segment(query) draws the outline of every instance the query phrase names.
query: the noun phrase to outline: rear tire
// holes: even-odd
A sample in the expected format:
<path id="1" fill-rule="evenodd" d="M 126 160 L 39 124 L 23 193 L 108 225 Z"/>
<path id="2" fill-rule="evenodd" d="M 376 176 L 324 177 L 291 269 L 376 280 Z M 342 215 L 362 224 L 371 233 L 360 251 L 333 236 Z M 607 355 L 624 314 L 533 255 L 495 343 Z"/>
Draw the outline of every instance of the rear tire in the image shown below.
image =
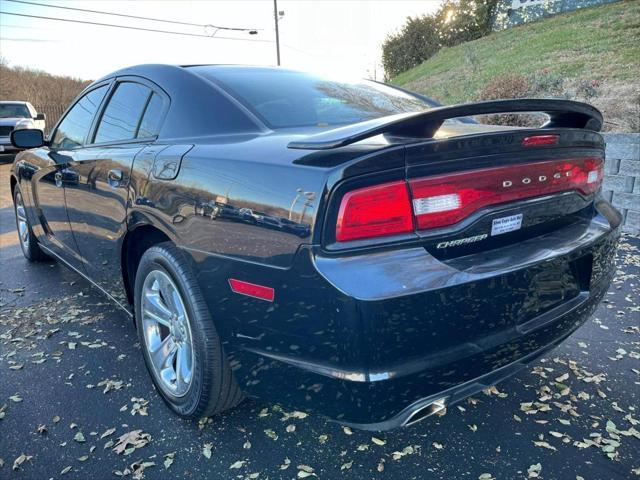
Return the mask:
<path id="1" fill-rule="evenodd" d="M 234 378 L 219 337 L 200 290 L 182 252 L 169 241 L 149 248 L 141 258 L 135 279 L 134 296 L 135 319 L 146 365 L 157 389 L 170 408 L 182 417 L 197 418 L 214 415 L 237 405 L 243 398 L 242 393 Z"/>
<path id="2" fill-rule="evenodd" d="M 42 250 L 29 224 L 22 194 L 16 185 L 13 195 L 14 205 L 14 210 L 16 221 L 16 226 L 18 234 L 20 246 L 24 256 L 29 262 L 39 262 L 46 261 L 50 259 Z"/>

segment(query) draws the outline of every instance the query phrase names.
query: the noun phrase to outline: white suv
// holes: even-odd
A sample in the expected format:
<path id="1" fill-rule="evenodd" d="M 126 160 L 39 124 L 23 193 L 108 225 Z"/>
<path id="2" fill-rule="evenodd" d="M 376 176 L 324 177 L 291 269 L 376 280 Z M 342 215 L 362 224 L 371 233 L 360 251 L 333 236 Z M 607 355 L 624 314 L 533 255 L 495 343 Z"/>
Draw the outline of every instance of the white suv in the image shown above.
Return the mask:
<path id="1" fill-rule="evenodd" d="M 45 115 L 41 113 L 37 113 L 35 109 L 29 102 L 19 101 L 0 101 L 0 153 L 7 151 L 13 151 L 17 149 L 11 145 L 10 138 L 11 131 L 15 129 L 36 129 L 45 130 Z"/>

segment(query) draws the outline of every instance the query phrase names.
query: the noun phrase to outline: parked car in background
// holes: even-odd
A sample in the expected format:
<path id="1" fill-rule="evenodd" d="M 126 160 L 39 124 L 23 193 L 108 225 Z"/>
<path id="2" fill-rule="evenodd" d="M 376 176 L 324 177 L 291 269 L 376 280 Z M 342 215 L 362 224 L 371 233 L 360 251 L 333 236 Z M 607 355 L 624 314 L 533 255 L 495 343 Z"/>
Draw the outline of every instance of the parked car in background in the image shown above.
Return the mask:
<path id="1" fill-rule="evenodd" d="M 33 128 L 45 131 L 45 115 L 42 113 L 37 113 L 35 109 L 29 102 L 19 101 L 0 101 L 0 153 L 14 151 L 17 149 L 11 144 L 10 137 L 11 132 L 15 129 L 31 129 Z"/>
<path id="2" fill-rule="evenodd" d="M 370 81 L 349 82 L 281 68 L 206 65 L 190 66 L 145 65 L 117 71 L 91 84 L 70 107 L 46 141 L 40 130 L 14 130 L 11 141 L 17 147 L 30 149 L 17 155 L 9 175 L 22 251 L 29 261 L 55 257 L 87 278 L 134 318 L 145 362 L 160 395 L 178 415 L 197 418 L 230 409 L 246 395 L 270 399 L 298 409 L 319 412 L 350 426 L 379 430 L 414 423 L 514 374 L 555 347 L 584 323 L 604 296 L 612 280 L 621 216 L 600 194 L 604 161 L 601 112 L 586 104 L 564 100 L 516 99 L 437 107 L 412 93 Z M 548 120 L 540 128 L 516 128 L 477 124 L 467 117 L 509 112 L 543 112 Z"/>

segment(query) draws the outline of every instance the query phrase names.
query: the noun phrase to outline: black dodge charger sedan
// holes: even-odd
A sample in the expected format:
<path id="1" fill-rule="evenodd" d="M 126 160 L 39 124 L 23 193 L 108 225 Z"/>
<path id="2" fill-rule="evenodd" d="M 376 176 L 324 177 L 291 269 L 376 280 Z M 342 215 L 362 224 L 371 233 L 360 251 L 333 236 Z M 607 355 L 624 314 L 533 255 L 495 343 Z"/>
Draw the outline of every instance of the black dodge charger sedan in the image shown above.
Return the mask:
<path id="1" fill-rule="evenodd" d="M 555 347 L 585 322 L 609 288 L 621 216 L 600 195 L 604 157 L 601 113 L 587 104 L 561 100 L 504 100 L 442 107 L 417 94 L 371 81 L 348 82 L 281 68 L 201 65 L 187 66 L 145 65 L 123 69 L 90 84 L 68 109 L 47 139 L 39 129 L 13 131 L 12 144 L 27 149 L 16 157 L 10 176 L 22 252 L 29 261 L 56 258 L 88 279 L 135 319 L 145 361 L 159 393 L 179 416 L 202 417 L 233 407 L 247 394 L 322 414 L 361 429 L 386 429 L 413 423 L 509 376 Z M 540 128 L 518 128 L 477 124 L 468 117 L 508 112 L 539 112 L 546 120 Z"/>

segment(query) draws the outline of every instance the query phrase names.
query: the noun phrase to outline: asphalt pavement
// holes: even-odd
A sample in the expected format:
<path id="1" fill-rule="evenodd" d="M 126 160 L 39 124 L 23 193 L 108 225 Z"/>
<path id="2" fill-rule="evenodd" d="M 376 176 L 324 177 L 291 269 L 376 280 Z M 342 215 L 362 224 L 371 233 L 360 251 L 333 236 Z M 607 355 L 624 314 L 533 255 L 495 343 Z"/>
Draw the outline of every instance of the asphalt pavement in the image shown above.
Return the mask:
<path id="1" fill-rule="evenodd" d="M 0 479 L 112 479 L 116 478 L 259 479 L 528 479 L 599 480 L 640 478 L 640 239 L 625 235 L 619 250 L 617 276 L 604 302 L 588 322 L 548 356 L 528 370 L 453 408 L 441 417 L 433 417 L 407 428 L 381 433 L 350 430 L 316 415 L 310 415 L 258 400 L 247 400 L 231 412 L 201 421 L 183 421 L 172 414 L 158 396 L 146 371 L 133 323 L 84 280 L 57 263 L 27 264 L 19 249 L 8 185 L 8 165 L 0 158 Z"/>

